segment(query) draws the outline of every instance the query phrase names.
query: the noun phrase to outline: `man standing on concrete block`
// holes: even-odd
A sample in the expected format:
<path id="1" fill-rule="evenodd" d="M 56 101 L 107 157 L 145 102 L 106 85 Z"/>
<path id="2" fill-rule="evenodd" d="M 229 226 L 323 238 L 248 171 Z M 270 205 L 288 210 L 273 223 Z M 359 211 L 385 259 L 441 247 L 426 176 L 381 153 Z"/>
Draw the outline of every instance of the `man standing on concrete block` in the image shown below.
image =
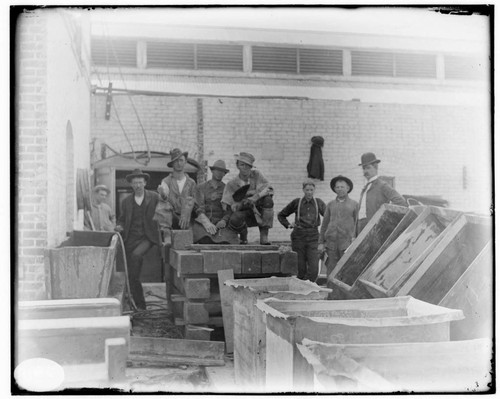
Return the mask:
<path id="1" fill-rule="evenodd" d="M 92 194 L 91 209 L 90 214 L 93 225 L 91 229 L 97 231 L 105 231 L 110 232 L 114 231 L 116 223 L 116 218 L 114 213 L 109 205 L 105 201 L 110 192 L 110 190 L 104 185 L 98 185 L 94 187 Z"/>
<path id="2" fill-rule="evenodd" d="M 193 242 L 203 244 L 237 244 L 237 233 L 226 227 L 231 214 L 231 208 L 224 209 L 221 201 L 226 184 L 222 182 L 223 177 L 229 172 L 223 160 L 217 160 L 210 168 L 213 177 L 208 181 L 197 185 L 196 198 L 196 202 L 198 206 L 197 213 L 197 217 L 193 226 Z"/>
<path id="3" fill-rule="evenodd" d="M 402 206 L 408 206 L 404 198 L 395 190 L 385 182 L 378 178 L 378 165 L 381 161 L 377 159 L 374 153 L 369 152 L 362 154 L 360 165 L 363 170 L 363 174 L 367 181 L 361 193 L 359 205 L 359 210 L 357 224 L 357 236 L 359 234 L 380 207 L 385 203 L 390 203 Z"/>
<path id="4" fill-rule="evenodd" d="M 177 148 L 170 151 L 171 160 L 166 164 L 173 169 L 172 173 L 162 180 L 161 184 L 158 188 L 160 199 L 157 206 L 155 217 L 159 224 L 163 235 L 163 244 L 171 244 L 172 229 L 179 229 L 183 230 L 190 229 L 192 225 L 192 214 L 196 207 L 195 197 L 196 193 L 196 183 L 184 171 L 188 156 L 188 152 L 184 152 Z"/>
<path id="5" fill-rule="evenodd" d="M 131 185 L 135 193 L 123 199 L 121 207 L 122 211 L 115 230 L 121 233 L 124 243 L 126 254 L 127 266 L 130 289 L 135 305 L 141 310 L 147 309 L 140 277 L 143 262 L 143 258 L 152 246 L 159 244 L 158 224 L 153 219 L 159 198 L 158 193 L 144 189 L 151 176 L 136 168 L 132 173 L 126 176 L 127 180 Z"/>
<path id="6" fill-rule="evenodd" d="M 293 199 L 278 215 L 278 220 L 284 227 L 293 229 L 291 236 L 292 250 L 297 252 L 298 264 L 298 278 L 304 280 L 308 280 L 315 282 L 318 276 L 319 260 L 318 241 L 319 237 L 318 228 L 321 224 L 320 215 L 324 216 L 326 205 L 322 200 L 314 197 L 315 188 L 315 184 L 313 180 L 307 180 L 303 182 L 303 187 L 304 197 Z M 293 223 L 288 222 L 287 217 L 295 212 L 295 219 Z"/>
<path id="7" fill-rule="evenodd" d="M 260 245 L 270 245 L 268 234 L 270 227 L 272 229 L 274 213 L 273 190 L 269 182 L 259 170 L 253 169 L 255 160 L 251 153 L 242 152 L 235 154 L 236 165 L 240 173 L 226 185 L 223 195 L 222 202 L 232 209 L 232 213 L 229 220 L 229 227 L 240 234 L 241 244 L 248 244 L 247 236 L 248 232 L 247 227 L 258 226 L 260 231 Z"/>
<path id="8" fill-rule="evenodd" d="M 337 195 L 336 199 L 328 203 L 326 209 L 320 231 L 319 240 L 319 249 L 320 253 L 326 252 L 328 256 L 326 264 L 326 269 L 327 277 L 329 276 L 344 253 L 346 249 L 350 246 L 356 235 L 356 219 L 358 208 L 358 203 L 349 198 L 348 194 L 353 190 L 353 183 L 349 178 L 339 175 L 331 180 L 330 187 Z"/>

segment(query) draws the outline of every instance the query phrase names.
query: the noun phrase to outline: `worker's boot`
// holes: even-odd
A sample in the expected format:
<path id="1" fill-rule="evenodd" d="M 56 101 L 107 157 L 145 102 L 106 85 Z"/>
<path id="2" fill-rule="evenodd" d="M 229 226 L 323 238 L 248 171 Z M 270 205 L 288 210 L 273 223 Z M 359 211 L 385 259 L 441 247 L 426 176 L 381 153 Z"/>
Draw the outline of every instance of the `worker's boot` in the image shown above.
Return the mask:
<path id="1" fill-rule="evenodd" d="M 268 236 L 269 228 L 267 227 L 259 227 L 260 233 L 260 244 L 263 245 L 268 245 L 272 244 L 269 242 Z"/>
<path id="2" fill-rule="evenodd" d="M 240 243 L 241 245 L 245 245 L 248 244 L 248 230 L 246 226 L 244 229 L 240 231 Z"/>

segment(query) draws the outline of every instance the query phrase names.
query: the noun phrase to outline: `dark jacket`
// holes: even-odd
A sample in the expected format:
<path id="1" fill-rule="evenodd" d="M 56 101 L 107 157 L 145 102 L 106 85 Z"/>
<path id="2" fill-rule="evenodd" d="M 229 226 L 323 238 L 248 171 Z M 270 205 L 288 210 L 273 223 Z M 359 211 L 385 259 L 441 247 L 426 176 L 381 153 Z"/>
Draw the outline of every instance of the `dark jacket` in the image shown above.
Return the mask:
<path id="1" fill-rule="evenodd" d="M 324 144 L 324 139 L 320 136 L 315 136 L 311 139 L 312 143 L 310 153 L 310 157 L 307 166 L 308 177 L 318 179 L 322 181 L 324 180 L 324 163 L 322 155 L 322 148 Z"/>
<path id="2" fill-rule="evenodd" d="M 144 201 L 146 207 L 145 212 L 145 216 L 144 227 L 146 236 L 149 240 L 158 245 L 159 243 L 159 231 L 157 222 L 152 219 L 155 213 L 155 209 L 159 199 L 159 195 L 155 192 L 149 190 L 145 190 Z M 123 240 L 126 241 L 131 224 L 132 210 L 134 198 L 134 194 L 133 193 L 122 201 L 122 213 L 119 218 L 117 224 L 122 226 L 124 229 L 122 233 Z"/>
<path id="3" fill-rule="evenodd" d="M 372 182 L 371 186 L 366 193 L 366 203 L 367 219 L 370 220 L 380 207 L 385 203 L 391 203 L 395 205 L 403 206 L 407 207 L 408 205 L 404 198 L 394 189 L 389 185 L 383 181 L 379 178 L 378 178 Z"/>

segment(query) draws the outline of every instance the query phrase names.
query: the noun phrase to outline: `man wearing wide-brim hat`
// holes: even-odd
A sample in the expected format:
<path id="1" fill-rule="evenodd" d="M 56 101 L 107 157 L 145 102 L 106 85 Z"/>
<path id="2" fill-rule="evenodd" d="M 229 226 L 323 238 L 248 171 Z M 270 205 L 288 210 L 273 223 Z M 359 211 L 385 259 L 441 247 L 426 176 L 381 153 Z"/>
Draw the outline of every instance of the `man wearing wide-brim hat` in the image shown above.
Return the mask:
<path id="1" fill-rule="evenodd" d="M 163 179 L 158 189 L 160 196 L 156 211 L 155 218 L 158 222 L 163 235 L 163 241 L 165 245 L 171 243 L 171 233 L 172 229 L 190 229 L 192 225 L 192 218 L 193 210 L 196 210 L 196 203 L 195 199 L 196 191 L 196 182 L 185 173 L 184 169 L 186 165 L 188 153 L 183 151 L 178 148 L 174 148 L 170 153 L 170 161 L 166 164 L 173 169 L 172 173 Z"/>
<path id="2" fill-rule="evenodd" d="M 319 244 L 318 248 L 320 252 L 326 252 L 328 256 L 326 263 L 327 278 L 329 276 L 346 250 L 354 240 L 356 236 L 356 222 L 358 207 L 358 203 L 350 198 L 348 194 L 353 190 L 353 182 L 348 178 L 339 174 L 331 180 L 330 185 L 333 192 L 337 194 L 336 198 L 327 204 L 325 213 L 319 236 Z"/>
<path id="3" fill-rule="evenodd" d="M 223 195 L 222 202 L 227 207 L 232 210 L 228 225 L 233 230 L 240 234 L 240 239 L 242 244 L 248 243 L 247 234 L 247 227 L 259 226 L 260 234 L 260 244 L 265 245 L 270 245 L 268 236 L 269 230 L 272 227 L 274 214 L 273 190 L 265 176 L 258 170 L 254 168 L 255 159 L 253 155 L 247 152 L 241 152 L 235 155 L 236 165 L 240 173 L 226 185 Z M 243 199 L 234 197 L 234 194 L 240 189 L 244 190 Z"/>
<path id="4" fill-rule="evenodd" d="M 381 161 L 371 152 L 366 152 L 361 157 L 361 163 L 358 165 L 362 167 L 364 177 L 366 178 L 366 184 L 362 190 L 360 199 L 357 226 L 357 233 L 358 235 L 377 211 L 384 203 L 390 203 L 402 206 L 408 206 L 404 198 L 399 193 L 386 183 L 378 178 L 378 165 Z"/>
<path id="5" fill-rule="evenodd" d="M 107 231 L 109 232 L 114 231 L 116 223 L 116 218 L 114 213 L 110 206 L 105 202 L 110 192 L 110 190 L 104 185 L 97 185 L 92 189 L 92 194 L 90 215 L 92 222 L 92 226 L 86 226 L 86 228 L 97 231 Z"/>
<path id="6" fill-rule="evenodd" d="M 158 193 L 145 189 L 146 185 L 150 178 L 149 174 L 143 173 L 140 169 L 136 169 L 125 177 L 130 184 L 134 192 L 122 201 L 121 212 L 116 229 L 121 233 L 124 243 L 126 255 L 128 275 L 131 293 L 137 308 L 141 310 L 146 309 L 146 303 L 140 278 L 144 255 L 155 245 L 159 245 L 158 224 L 153 219 L 159 199 Z"/>
<path id="7" fill-rule="evenodd" d="M 237 233 L 227 228 L 227 225 L 231 214 L 231 210 L 224 210 L 221 201 L 225 186 L 221 179 L 229 172 L 223 160 L 217 160 L 209 167 L 212 173 L 211 179 L 198 185 L 196 190 L 197 216 L 193 225 L 193 242 L 201 244 L 238 244 L 238 238 Z"/>

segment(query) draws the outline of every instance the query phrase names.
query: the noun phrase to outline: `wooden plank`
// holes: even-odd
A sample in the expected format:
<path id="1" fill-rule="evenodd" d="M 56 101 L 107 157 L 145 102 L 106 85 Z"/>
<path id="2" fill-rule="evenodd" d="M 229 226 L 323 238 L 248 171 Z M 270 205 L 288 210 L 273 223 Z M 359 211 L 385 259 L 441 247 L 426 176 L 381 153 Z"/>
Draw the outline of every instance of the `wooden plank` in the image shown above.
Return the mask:
<path id="1" fill-rule="evenodd" d="M 130 354 L 127 363 L 127 367 L 138 368 L 143 368 L 156 367 L 161 368 L 165 367 L 182 365 L 203 366 L 224 366 L 224 360 L 212 359 L 202 359 L 194 357 L 180 356 L 161 356 L 153 354 L 144 355 L 138 354 Z"/>
<path id="2" fill-rule="evenodd" d="M 224 364 L 224 343 L 217 341 L 208 341 L 181 339 L 153 338 L 154 337 L 131 337 L 130 342 L 130 349 L 129 360 L 134 359 L 143 360 L 149 358 L 159 362 L 164 361 L 171 361 L 177 364 L 193 364 L 204 365 Z M 181 363 L 185 361 L 190 361 L 190 359 L 195 363 Z"/>
<path id="3" fill-rule="evenodd" d="M 225 281 L 234 279 L 234 275 L 233 270 L 222 270 L 218 272 L 219 290 L 221 298 L 222 311 L 224 327 L 224 331 L 226 344 L 226 353 L 233 353 L 234 348 L 233 335 L 234 325 L 233 302 L 233 292 L 232 288 L 224 284 Z"/>
<path id="4" fill-rule="evenodd" d="M 242 251 L 242 273 L 253 274 L 257 274 L 261 273 L 261 253 L 256 251 Z"/>
<path id="5" fill-rule="evenodd" d="M 261 251 L 261 269 L 262 273 L 275 273 L 280 272 L 280 259 L 278 251 Z"/>
<path id="6" fill-rule="evenodd" d="M 211 333 L 215 330 L 212 328 L 207 327 L 192 325 L 186 325 L 185 327 L 184 334 L 184 338 L 186 339 L 193 340 L 197 340 L 210 341 Z"/>
<path id="7" fill-rule="evenodd" d="M 173 250 L 173 248 L 170 252 L 170 263 L 173 268 L 177 271 L 178 276 L 189 274 L 203 273 L 203 257 L 201 253 L 197 252 L 181 250 Z"/>
<path id="8" fill-rule="evenodd" d="M 451 322 L 451 340 L 465 340 L 479 338 L 492 338 L 494 317 L 493 308 L 493 268 L 493 242 L 490 241 L 439 303 L 439 306 L 463 310 L 465 317 L 463 320 Z"/>
<path id="9" fill-rule="evenodd" d="M 276 245 L 255 245 L 249 244 L 245 245 L 223 244 L 193 244 L 186 246 L 186 250 L 203 251 L 235 251 L 233 250 L 242 251 L 277 251 L 280 247 Z"/>
<path id="10" fill-rule="evenodd" d="M 203 327 L 204 326 L 223 327 L 223 317 L 217 316 L 213 316 L 215 317 L 210 317 L 207 323 L 203 323 Z M 177 317 L 174 320 L 176 326 L 184 326 L 189 324 L 183 318 Z"/>
<path id="11" fill-rule="evenodd" d="M 128 353 L 128 346 L 126 340 L 123 338 L 114 338 L 105 340 L 105 361 L 107 366 L 108 372 L 108 377 L 109 381 L 116 382 L 125 380 L 126 376 L 126 365 Z"/>
<path id="12" fill-rule="evenodd" d="M 18 320 L 27 319 L 56 319 L 69 318 L 92 317 L 98 317 L 121 316 L 121 304 L 116 298 L 97 298 L 95 299 L 79 299 L 57 300 L 29 301 L 20 301 L 18 304 L 17 314 Z"/>
<path id="13" fill-rule="evenodd" d="M 224 262 L 224 251 L 218 251 L 212 250 L 208 251 L 206 250 L 202 250 L 201 253 L 203 257 L 203 269 L 204 273 L 217 273 L 218 270 L 222 270 L 226 268 Z"/>

